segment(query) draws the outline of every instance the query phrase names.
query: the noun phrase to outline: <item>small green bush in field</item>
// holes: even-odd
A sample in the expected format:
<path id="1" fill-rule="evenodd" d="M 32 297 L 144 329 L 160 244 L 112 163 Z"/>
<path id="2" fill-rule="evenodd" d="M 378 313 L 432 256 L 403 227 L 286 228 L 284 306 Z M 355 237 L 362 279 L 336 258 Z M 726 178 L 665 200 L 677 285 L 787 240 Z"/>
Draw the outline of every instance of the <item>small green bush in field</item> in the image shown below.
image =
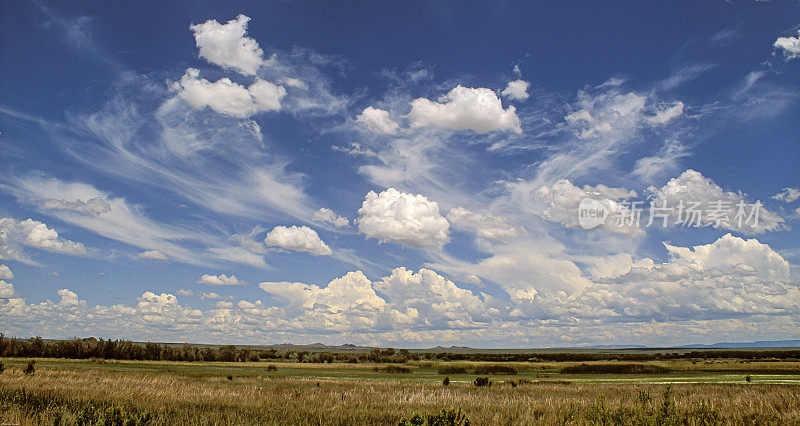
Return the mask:
<path id="1" fill-rule="evenodd" d="M 29 375 L 31 375 L 35 373 L 35 360 L 29 360 L 28 364 L 27 365 L 24 370 L 24 374 Z"/>
<path id="2" fill-rule="evenodd" d="M 461 411 L 443 409 L 437 412 L 423 416 L 415 412 L 410 419 L 403 418 L 398 425 L 403 426 L 470 426 L 470 420 Z"/>
<path id="3" fill-rule="evenodd" d="M 476 387 L 490 387 L 492 383 L 492 381 L 487 377 L 476 377 L 473 383 Z"/>
<path id="4" fill-rule="evenodd" d="M 275 365 L 271 365 L 271 364 L 266 366 L 266 371 L 271 372 L 277 371 L 277 367 Z"/>
<path id="5" fill-rule="evenodd" d="M 442 382 L 443 386 L 448 386 L 450 384 L 450 380 L 449 377 L 445 377 Z"/>
<path id="6" fill-rule="evenodd" d="M 0 373 L 2 373 L 3 372 L 5 368 L 3 363 L 1 361 L 0 364 Z"/>

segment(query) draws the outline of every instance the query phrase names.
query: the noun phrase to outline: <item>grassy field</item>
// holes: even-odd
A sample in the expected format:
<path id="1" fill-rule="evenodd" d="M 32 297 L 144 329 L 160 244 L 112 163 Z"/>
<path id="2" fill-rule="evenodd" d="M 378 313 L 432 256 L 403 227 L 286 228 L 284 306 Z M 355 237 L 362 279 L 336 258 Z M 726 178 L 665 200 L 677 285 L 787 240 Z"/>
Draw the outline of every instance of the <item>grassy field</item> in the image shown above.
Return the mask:
<path id="1" fill-rule="evenodd" d="M 517 375 L 490 375 L 491 387 L 476 387 L 474 370 L 487 363 L 421 361 L 404 364 L 412 373 L 396 374 L 375 371 L 378 364 L 314 364 L 281 362 L 211 363 L 37 359 L 34 374 L 23 373 L 28 359 L 4 359 L 5 370 L 0 376 L 0 422 L 16 424 L 398 424 L 403 418 L 411 419 L 414 413 L 429 414 L 446 408 L 459 411 L 474 424 L 800 424 L 800 362 L 751 362 L 731 360 L 708 362 L 670 361 L 645 363 L 670 369 L 664 374 L 561 374 L 562 368 L 579 363 L 503 363 L 516 369 Z M 450 386 L 442 385 L 444 376 L 436 371 L 443 366 L 465 368 L 467 374 L 449 374 Z M 606 366 L 612 362 L 580 363 Z M 268 372 L 270 365 L 278 368 Z"/>

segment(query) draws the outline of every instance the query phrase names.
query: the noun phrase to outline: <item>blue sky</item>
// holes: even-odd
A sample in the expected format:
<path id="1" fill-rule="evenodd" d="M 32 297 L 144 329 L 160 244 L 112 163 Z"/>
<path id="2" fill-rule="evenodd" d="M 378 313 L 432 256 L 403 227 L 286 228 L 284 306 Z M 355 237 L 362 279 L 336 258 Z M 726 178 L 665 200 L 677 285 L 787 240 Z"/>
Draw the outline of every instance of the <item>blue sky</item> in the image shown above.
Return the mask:
<path id="1" fill-rule="evenodd" d="M 799 146 L 800 3 L 707 1 L 700 3 L 612 4 L 510 3 L 355 3 L 340 5 L 298 2 L 213 4 L 7 2 L 0 17 L 0 324 L 7 335 L 52 337 L 91 336 L 143 340 L 236 343 L 349 343 L 419 347 L 449 344 L 482 347 L 533 347 L 614 344 L 674 345 L 703 342 L 796 339 L 800 314 L 800 188 Z M 605 221 L 590 229 L 579 217 L 584 202 L 606 211 Z M 675 208 L 694 204 L 702 217 L 692 223 Z M 665 228 L 650 206 L 669 206 Z M 736 222 L 737 205 L 759 216 Z M 621 220 L 639 213 L 639 227 Z"/>

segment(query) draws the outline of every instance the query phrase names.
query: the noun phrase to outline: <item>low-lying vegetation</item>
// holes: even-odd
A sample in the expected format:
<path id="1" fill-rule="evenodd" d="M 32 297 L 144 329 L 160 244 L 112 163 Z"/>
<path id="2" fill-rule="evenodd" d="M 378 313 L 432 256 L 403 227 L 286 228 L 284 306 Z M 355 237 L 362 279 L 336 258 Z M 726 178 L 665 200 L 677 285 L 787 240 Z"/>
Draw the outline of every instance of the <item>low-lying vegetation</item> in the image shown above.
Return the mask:
<path id="1" fill-rule="evenodd" d="M 24 374 L 29 375 L 31 375 L 35 373 L 35 360 L 29 360 L 24 370 L 23 369 Z"/>
<path id="2" fill-rule="evenodd" d="M 442 365 L 437 368 L 437 373 L 441 375 L 450 375 L 467 374 L 468 372 L 466 368 L 459 366 Z"/>
<path id="3" fill-rule="evenodd" d="M 448 381 L 447 387 L 436 374 L 436 366 L 414 367 L 415 374 L 400 379 L 375 372 L 368 366 L 288 363 L 280 364 L 278 372 L 267 374 L 263 365 L 251 367 L 245 364 L 153 362 L 126 362 L 101 364 L 85 361 L 61 360 L 37 360 L 35 374 L 24 375 L 27 359 L 10 359 L 0 377 L 0 423 L 33 424 L 189 425 L 202 424 L 336 424 L 417 425 L 482 424 L 620 424 L 625 425 L 796 424 L 800 416 L 800 386 L 788 384 L 766 384 L 766 378 L 760 376 L 748 383 L 742 373 L 735 383 L 683 384 L 635 384 L 628 375 L 623 383 L 607 377 L 570 379 L 571 383 L 556 381 L 557 369 L 544 377 L 532 370 L 520 370 L 517 376 L 501 380 L 488 376 Z M 388 367 L 409 368 L 389 363 Z"/>
<path id="4" fill-rule="evenodd" d="M 616 364 L 609 364 L 582 364 L 564 367 L 559 371 L 563 374 L 638 374 L 642 375 L 651 374 L 662 374 L 669 373 L 671 370 L 665 367 L 647 364 L 626 364 L 622 363 Z"/>
<path id="5" fill-rule="evenodd" d="M 513 367 L 504 365 L 483 365 L 475 368 L 475 374 L 480 375 L 517 375 L 517 369 Z"/>
<path id="6" fill-rule="evenodd" d="M 408 374 L 413 373 L 411 369 L 407 367 L 396 365 L 388 365 L 384 367 L 374 367 L 372 371 L 392 374 Z"/>
<path id="7" fill-rule="evenodd" d="M 492 381 L 487 377 L 476 377 L 473 382 L 474 386 L 479 387 L 489 387 L 492 385 Z"/>
<path id="8" fill-rule="evenodd" d="M 458 411 L 454 410 L 441 409 L 440 411 L 423 416 L 415 412 L 409 419 L 403 418 L 398 425 L 402 426 L 469 426 L 470 422 L 466 415 L 462 413 L 460 409 Z"/>

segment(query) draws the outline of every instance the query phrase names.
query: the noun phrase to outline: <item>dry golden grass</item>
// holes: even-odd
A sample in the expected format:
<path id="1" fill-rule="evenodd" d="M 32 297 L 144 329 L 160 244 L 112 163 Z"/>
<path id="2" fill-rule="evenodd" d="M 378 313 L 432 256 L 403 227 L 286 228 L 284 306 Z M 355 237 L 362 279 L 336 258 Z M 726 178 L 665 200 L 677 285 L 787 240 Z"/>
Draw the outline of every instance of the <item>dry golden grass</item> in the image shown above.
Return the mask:
<path id="1" fill-rule="evenodd" d="M 637 415 L 648 421 L 657 421 L 655 416 L 662 408 L 666 386 L 584 382 L 562 383 L 523 383 L 516 386 L 496 380 L 491 388 L 478 388 L 463 382 L 444 387 L 439 382 L 404 380 L 390 376 L 352 380 L 337 378 L 291 377 L 291 369 L 303 370 L 314 369 L 323 377 L 329 365 L 297 365 L 279 364 L 281 370 L 290 369 L 288 376 L 246 375 L 227 380 L 227 375 L 178 373 L 167 371 L 110 371 L 107 365 L 63 362 L 49 367 L 38 366 L 34 375 L 25 375 L 17 365 L 0 374 L 0 419 L 3 423 L 50 424 L 58 417 L 63 424 L 79 423 L 86 419 L 97 422 L 108 420 L 115 406 L 121 419 L 135 420 L 150 419 L 150 424 L 394 424 L 416 412 L 429 413 L 444 408 L 460 408 L 474 424 L 583 424 L 615 419 L 633 425 Z M 743 384 L 673 384 L 675 419 L 689 419 L 690 424 L 710 424 L 800 424 L 800 387 L 793 385 Z M 203 370 L 207 365 L 174 363 L 169 365 Z M 347 366 L 355 372 L 371 366 Z M 238 371 L 242 364 L 230 364 L 230 371 Z"/>

